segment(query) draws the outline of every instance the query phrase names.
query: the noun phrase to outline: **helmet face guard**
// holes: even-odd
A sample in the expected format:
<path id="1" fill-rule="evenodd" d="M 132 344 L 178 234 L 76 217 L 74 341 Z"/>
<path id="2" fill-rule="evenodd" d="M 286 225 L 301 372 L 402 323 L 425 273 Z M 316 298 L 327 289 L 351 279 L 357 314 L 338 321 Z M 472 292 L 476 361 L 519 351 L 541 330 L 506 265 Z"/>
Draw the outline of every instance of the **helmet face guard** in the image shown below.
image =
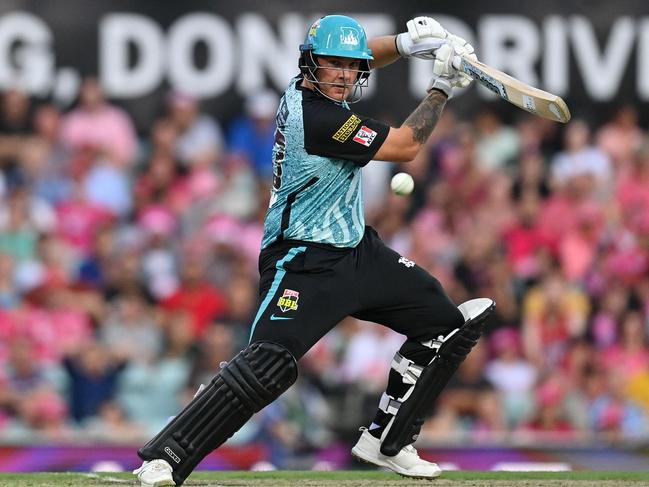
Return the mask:
<path id="1" fill-rule="evenodd" d="M 300 58 L 300 69 L 306 80 L 313 84 L 315 89 L 322 95 L 338 103 L 345 101 L 348 103 L 354 103 L 360 100 L 364 89 L 369 85 L 368 78 L 370 74 L 370 70 L 368 61 L 362 59 L 359 69 L 354 70 L 343 68 L 327 67 L 323 67 L 318 64 L 317 56 L 311 51 L 305 51 Z M 321 88 L 323 86 L 329 86 L 338 85 L 338 82 L 327 82 L 319 80 L 316 73 L 320 69 L 326 69 L 329 71 L 341 71 L 356 72 L 356 78 L 352 85 L 344 83 L 346 88 L 350 88 L 350 93 L 346 99 L 337 99 L 325 94 Z"/>
<path id="2" fill-rule="evenodd" d="M 373 58 L 371 50 L 367 45 L 367 39 L 363 28 L 358 22 L 350 17 L 338 15 L 332 15 L 323 17 L 312 24 L 308 31 L 304 42 L 300 47 L 301 53 L 299 63 L 299 67 L 306 80 L 313 84 L 317 91 L 324 96 L 336 102 L 345 102 L 352 103 L 360 100 L 362 96 L 362 89 L 368 86 L 368 78 L 370 74 L 370 62 Z M 360 61 L 359 70 L 354 70 L 357 74 L 348 100 L 335 99 L 327 95 L 320 89 L 320 85 L 328 85 L 339 84 L 322 82 L 317 78 L 317 70 L 322 68 L 317 61 L 317 56 L 325 56 L 355 59 Z M 328 70 L 344 69 L 327 67 Z"/>

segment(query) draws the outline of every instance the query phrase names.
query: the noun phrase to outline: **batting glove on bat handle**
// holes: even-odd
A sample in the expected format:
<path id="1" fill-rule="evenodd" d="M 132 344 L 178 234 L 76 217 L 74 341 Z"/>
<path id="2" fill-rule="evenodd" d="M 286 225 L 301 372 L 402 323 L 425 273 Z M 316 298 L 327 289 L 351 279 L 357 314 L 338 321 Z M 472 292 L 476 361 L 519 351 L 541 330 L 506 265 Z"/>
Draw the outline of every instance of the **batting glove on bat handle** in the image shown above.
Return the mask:
<path id="1" fill-rule="evenodd" d="M 449 81 L 443 77 L 433 76 L 430 80 L 426 91 L 429 93 L 433 90 L 438 90 L 442 92 L 446 95 L 448 99 L 452 98 L 453 94 L 453 87 Z"/>
<path id="2" fill-rule="evenodd" d="M 453 96 L 453 87 L 464 87 L 464 81 L 461 74 L 458 70 L 457 61 L 461 61 L 460 57 L 455 54 L 454 47 L 449 43 L 445 43 L 436 51 L 436 55 L 433 64 L 433 75 L 427 89 L 428 92 L 433 89 L 439 90 L 445 93 L 449 99 Z"/>
<path id="3" fill-rule="evenodd" d="M 403 58 L 414 57 L 434 61 L 438 49 L 447 42 L 453 46 L 456 56 L 465 56 L 476 61 L 474 47 L 463 38 L 447 31 L 434 18 L 422 16 L 411 19 L 406 23 L 408 32 L 398 34 L 395 39 L 397 51 Z M 457 86 L 464 87 L 468 86 L 473 80 L 463 72 Z M 458 57 L 455 63 L 459 69 L 461 59 Z"/>
<path id="4" fill-rule="evenodd" d="M 471 83 L 472 79 L 459 70 L 462 61 L 461 56 L 457 54 L 457 51 L 451 43 L 446 43 L 437 50 L 435 60 L 433 64 L 433 75 L 445 79 L 453 87 L 457 87 L 462 88 L 466 87 Z M 474 54 L 471 58 L 475 58 Z"/>
<path id="5" fill-rule="evenodd" d="M 462 57 L 476 61 L 477 57 L 473 46 L 464 39 L 458 36 L 449 33 L 447 39 L 453 48 L 454 52 L 454 56 L 452 62 L 453 67 L 459 70 L 461 66 Z M 460 71 L 459 75 L 459 79 L 454 86 L 464 88 L 469 86 L 473 80 L 470 76 L 465 73 Z"/>

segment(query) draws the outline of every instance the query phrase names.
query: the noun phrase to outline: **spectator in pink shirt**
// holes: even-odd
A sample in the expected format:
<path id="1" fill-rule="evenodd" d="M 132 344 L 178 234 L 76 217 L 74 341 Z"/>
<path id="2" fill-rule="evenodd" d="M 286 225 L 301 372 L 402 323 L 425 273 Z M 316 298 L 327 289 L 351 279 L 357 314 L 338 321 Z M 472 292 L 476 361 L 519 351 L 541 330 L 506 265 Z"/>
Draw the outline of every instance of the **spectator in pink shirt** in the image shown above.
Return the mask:
<path id="1" fill-rule="evenodd" d="M 570 439 L 575 433 L 574 428 L 566 414 L 564 404 L 566 397 L 566 392 L 565 387 L 560 380 L 551 377 L 543 382 L 536 391 L 536 398 L 537 408 L 536 413 L 527 424 L 523 425 L 522 430 L 528 432 L 537 432 L 541 437 L 543 432 L 550 433 L 552 438 Z"/>
<path id="2" fill-rule="evenodd" d="M 594 265 L 602 235 L 604 218 L 601 210 L 595 203 L 583 205 L 579 208 L 575 227 L 567 232 L 561 239 L 559 246 L 559 259 L 565 276 L 571 281 L 580 281 L 584 279 L 587 273 Z"/>
<path id="3" fill-rule="evenodd" d="M 594 178 L 586 174 L 572 176 L 564 182 L 560 183 L 550 197 L 543 202 L 537 222 L 542 236 L 554 255 L 558 255 L 561 240 L 567 232 L 574 230 L 578 227 L 580 211 L 582 207 L 596 205 Z"/>
<path id="4" fill-rule="evenodd" d="M 79 106 L 67 114 L 63 120 L 61 137 L 64 143 L 73 150 L 77 150 L 92 147 L 100 154 L 104 156 L 118 167 L 126 167 L 134 161 L 136 155 L 137 141 L 134 126 L 128 114 L 121 109 L 108 103 L 105 99 L 100 84 L 96 78 L 90 77 L 84 80 L 81 89 Z"/>
<path id="5" fill-rule="evenodd" d="M 622 218 L 634 227 L 639 223 L 643 216 L 649 213 L 649 137 L 639 148 L 636 153 L 630 166 L 625 170 L 623 170 L 618 181 L 615 197 L 622 213 Z"/>
<path id="6" fill-rule="evenodd" d="M 629 225 L 619 227 L 616 233 L 615 237 L 603 258 L 602 263 L 602 269 L 607 280 L 619 280 L 626 284 L 633 284 L 641 282 L 645 277 L 649 271 L 649 246 L 646 245 L 646 236 L 649 235 L 649 218 L 645 217 L 638 222 L 639 227 L 637 233 L 633 232 Z"/>
<path id="7" fill-rule="evenodd" d="M 485 183 L 488 188 L 484 200 L 480 206 L 476 208 L 474 215 L 476 226 L 485 230 L 500 233 L 505 229 L 512 225 L 516 220 L 516 210 L 512 202 L 512 179 L 502 170 L 495 170 L 485 179 Z"/>
<path id="8" fill-rule="evenodd" d="M 58 224 L 57 233 L 82 254 L 86 255 L 91 251 L 95 233 L 98 229 L 112 221 L 113 217 L 109 210 L 87 200 L 81 185 L 77 185 L 73 194 L 73 198 L 60 204 L 56 209 Z"/>
<path id="9" fill-rule="evenodd" d="M 603 362 L 608 369 L 615 369 L 620 372 L 621 376 L 628 378 L 643 371 L 649 367 L 649 350 L 647 336 L 644 326 L 644 318 L 641 312 L 634 311 L 628 311 L 620 324 L 620 338 L 619 343 L 612 346 L 605 351 L 603 355 Z"/>
<path id="10" fill-rule="evenodd" d="M 507 260 L 511 266 L 515 275 L 523 280 L 535 277 L 540 271 L 541 262 L 538 254 L 544 248 L 544 241 L 537 220 L 540 208 L 538 196 L 532 193 L 526 193 L 519 202 L 517 210 L 518 215 L 516 221 L 501 233 Z"/>
<path id="11" fill-rule="evenodd" d="M 591 318 L 589 327 L 594 345 L 600 350 L 609 348 L 618 342 L 620 332 L 618 324 L 622 321 L 622 317 L 628 308 L 630 300 L 630 293 L 629 288 L 618 281 L 609 281 L 602 295 L 598 300 L 599 311 Z"/>
<path id="12" fill-rule="evenodd" d="M 411 224 L 411 234 L 410 247 L 408 250 L 408 256 L 423 265 L 429 262 L 435 262 L 446 267 L 450 270 L 457 257 L 458 252 L 457 247 L 458 243 L 456 238 L 447 227 L 443 213 L 431 205 L 425 207 L 416 215 Z"/>
<path id="13" fill-rule="evenodd" d="M 31 291 L 28 296 L 30 302 L 26 318 L 29 322 L 30 333 L 41 344 L 44 359 L 52 358 L 58 360 L 62 358 L 62 354 L 74 347 L 84 346 L 92 336 L 92 314 L 96 318 L 99 314 L 99 310 L 92 308 L 92 304 L 85 295 L 59 283 L 53 282 L 45 282 L 40 286 Z M 45 334 L 43 338 L 37 335 L 41 333 Z M 44 337 L 50 335 L 49 341 Z"/>
<path id="14" fill-rule="evenodd" d="M 610 121 L 603 126 L 597 133 L 596 140 L 598 147 L 610 156 L 616 168 L 621 169 L 630 162 L 633 157 L 633 153 L 638 147 L 641 142 L 642 136 L 642 131 L 638 125 L 638 115 L 636 109 L 630 105 L 626 105 L 619 108 Z"/>

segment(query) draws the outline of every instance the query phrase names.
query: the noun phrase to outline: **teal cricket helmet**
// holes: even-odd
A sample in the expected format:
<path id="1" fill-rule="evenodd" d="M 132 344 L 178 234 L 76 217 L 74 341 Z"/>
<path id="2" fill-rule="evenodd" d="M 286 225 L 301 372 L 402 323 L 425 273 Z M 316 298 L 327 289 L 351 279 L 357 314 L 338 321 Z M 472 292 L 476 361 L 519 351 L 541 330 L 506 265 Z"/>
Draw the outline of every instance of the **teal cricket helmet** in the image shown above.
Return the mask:
<path id="1" fill-rule="evenodd" d="M 304 42 L 299 48 L 302 53 L 309 51 L 314 55 L 333 56 L 366 60 L 373 60 L 372 52 L 367 43 L 367 38 L 363 27 L 353 18 L 341 15 L 328 15 L 319 19 L 310 26 Z"/>
<path id="2" fill-rule="evenodd" d="M 299 68 L 304 77 L 312 83 L 320 93 L 326 96 L 318 87 L 321 83 L 316 74 L 319 66 L 316 60 L 317 56 L 330 56 L 357 59 L 361 60 L 354 88 L 354 95 L 352 103 L 359 100 L 362 95 L 362 89 L 367 86 L 367 80 L 370 74 L 370 61 L 374 59 L 371 50 L 368 46 L 367 37 L 363 27 L 353 18 L 341 15 L 328 15 L 317 20 L 308 29 L 304 43 L 300 45 Z"/>

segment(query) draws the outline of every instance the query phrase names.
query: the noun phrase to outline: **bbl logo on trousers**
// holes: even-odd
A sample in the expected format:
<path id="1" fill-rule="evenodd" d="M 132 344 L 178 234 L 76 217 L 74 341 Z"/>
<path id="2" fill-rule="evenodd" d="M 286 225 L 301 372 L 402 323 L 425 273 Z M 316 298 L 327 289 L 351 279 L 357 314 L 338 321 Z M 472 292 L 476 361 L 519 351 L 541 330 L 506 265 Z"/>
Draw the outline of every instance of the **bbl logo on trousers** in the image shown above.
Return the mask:
<path id="1" fill-rule="evenodd" d="M 277 305 L 283 313 L 290 310 L 297 310 L 298 306 L 299 292 L 289 289 L 285 289 L 283 293 L 282 297 L 279 298 Z"/>

